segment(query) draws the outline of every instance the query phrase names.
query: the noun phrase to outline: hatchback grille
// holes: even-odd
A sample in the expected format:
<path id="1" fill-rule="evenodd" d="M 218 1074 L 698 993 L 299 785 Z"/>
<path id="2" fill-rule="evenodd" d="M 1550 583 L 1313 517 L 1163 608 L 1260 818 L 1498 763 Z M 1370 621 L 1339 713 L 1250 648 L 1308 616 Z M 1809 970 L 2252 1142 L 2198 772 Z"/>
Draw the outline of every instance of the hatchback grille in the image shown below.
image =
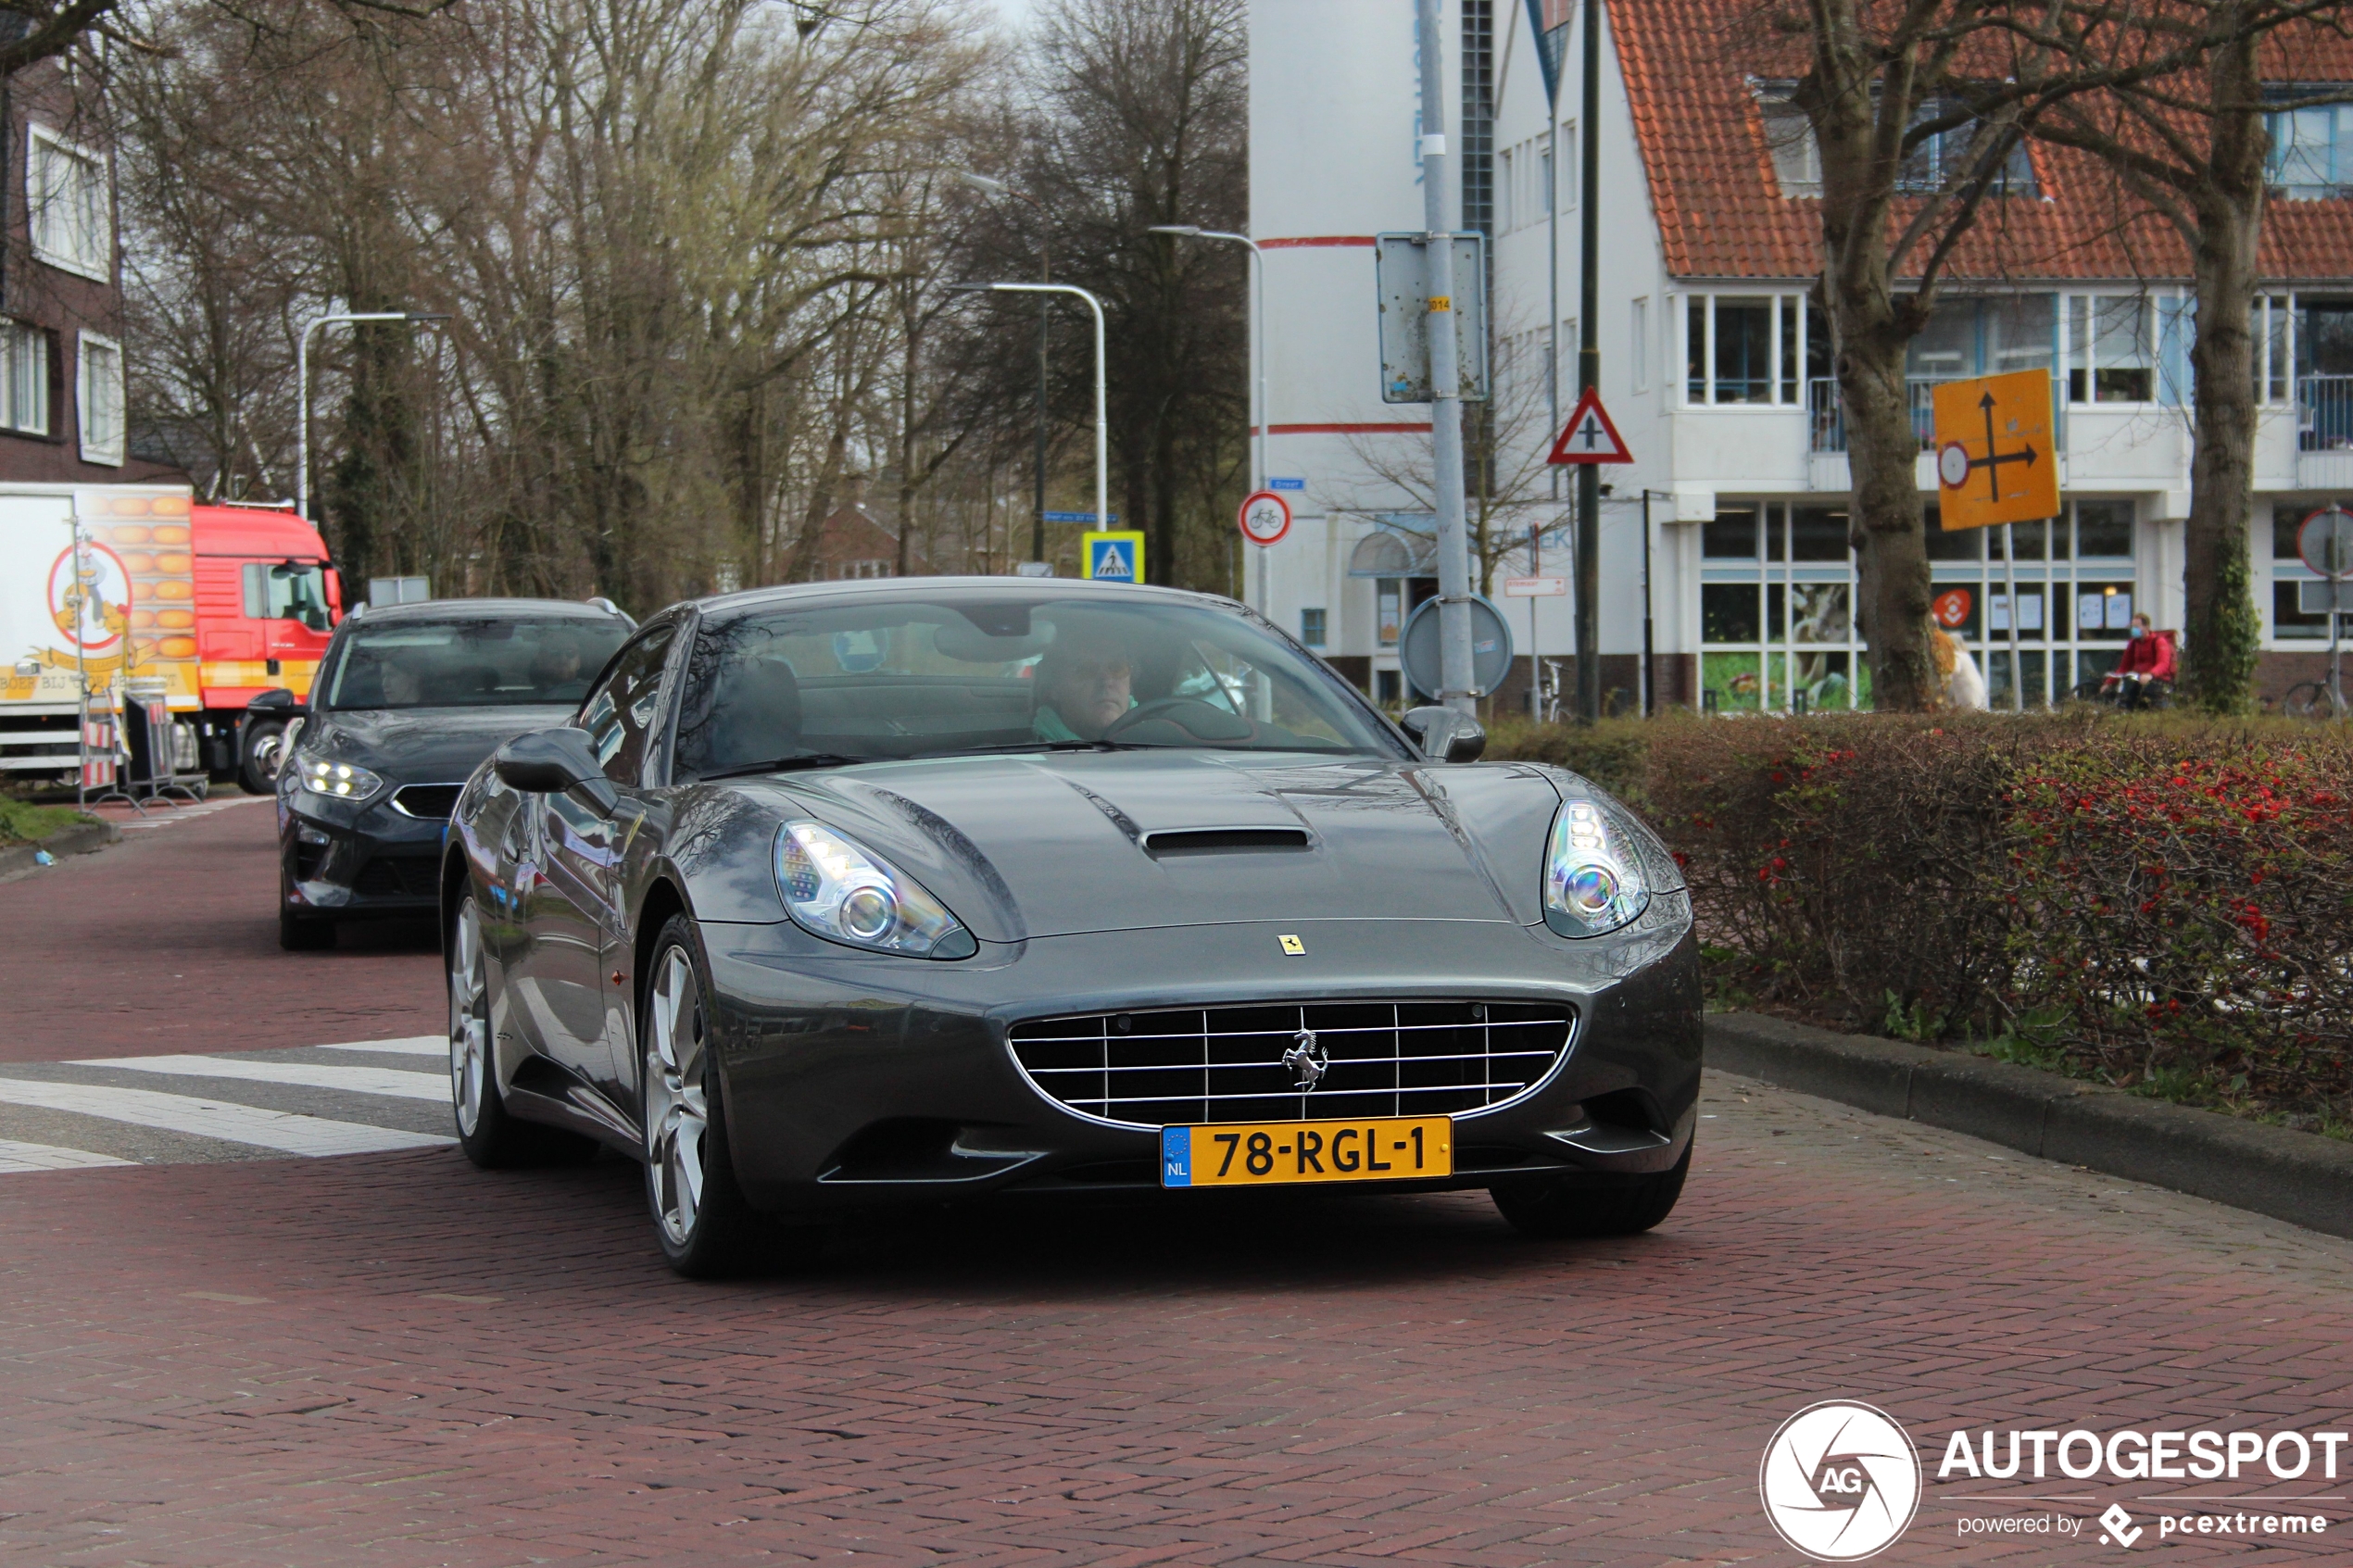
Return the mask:
<path id="1" fill-rule="evenodd" d="M 352 883 L 354 893 L 370 897 L 427 897 L 436 892 L 437 868 L 434 859 L 422 857 L 377 857 L 367 861 Z"/>
<path id="2" fill-rule="evenodd" d="M 402 814 L 420 820 L 446 820 L 451 816 L 459 797 L 464 787 L 463 784 L 409 784 L 395 792 L 391 798 L 392 807 Z"/>
<path id="3" fill-rule="evenodd" d="M 1260 1120 L 1459 1113 L 1499 1106 L 1540 1084 L 1564 1054 L 1572 1035 L 1573 1010 L 1549 1004 L 1412 1000 L 1249 1006 L 1088 1015 L 1022 1022 L 1010 1030 L 1009 1044 L 1021 1068 L 1050 1098 L 1088 1116 L 1136 1126 Z M 1315 1089 L 1302 1093 L 1284 1060 L 1309 1034 L 1327 1066 Z"/>

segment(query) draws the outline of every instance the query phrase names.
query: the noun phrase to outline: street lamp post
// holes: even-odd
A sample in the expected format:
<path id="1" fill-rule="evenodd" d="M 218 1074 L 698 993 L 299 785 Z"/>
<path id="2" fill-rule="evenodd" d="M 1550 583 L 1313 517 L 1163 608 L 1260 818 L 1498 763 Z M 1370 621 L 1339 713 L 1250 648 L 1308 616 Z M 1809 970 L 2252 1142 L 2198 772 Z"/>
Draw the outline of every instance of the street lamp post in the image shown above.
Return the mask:
<path id="1" fill-rule="evenodd" d="M 329 325 L 385 321 L 403 321 L 414 324 L 449 320 L 448 312 L 392 311 L 385 312 L 330 313 L 315 318 L 306 325 L 298 338 L 297 352 L 298 406 L 298 462 L 296 512 L 307 521 L 314 521 L 308 510 L 310 469 L 308 377 L 308 356 L 311 338 L 319 330 Z"/>
<path id="2" fill-rule="evenodd" d="M 1041 300 L 1038 318 L 1032 560 L 1044 561 L 1048 433 L 1049 307 Z M 968 186 L 992 195 L 1009 195 L 1026 204 L 1038 214 L 1040 257 L 1040 283 L 1051 282 L 1051 227 L 1045 207 L 1037 199 L 1013 188 L 1007 182 L 966 170 L 957 170 L 956 177 Z"/>
<path id="3" fill-rule="evenodd" d="M 1155 225 L 1149 232 L 1182 237 L 1229 242 L 1243 245 L 1250 251 L 1253 282 L 1255 325 L 1252 353 L 1255 362 L 1252 382 L 1256 404 L 1254 416 L 1257 488 L 1264 491 L 1269 483 L 1268 439 L 1271 405 L 1267 385 L 1268 361 L 1265 345 L 1266 315 L 1263 250 L 1255 241 L 1238 232 L 1209 231 L 1191 225 Z M 1257 550 L 1261 559 L 1258 608 L 1265 612 L 1269 569 L 1266 547 Z"/>
<path id="4" fill-rule="evenodd" d="M 1063 294 L 1082 299 L 1091 311 L 1093 322 L 1096 455 L 1095 515 L 1097 528 L 1108 528 L 1108 460 L 1105 320 L 1101 300 L 1090 291 L 1072 284 L 997 282 L 950 284 L 951 292 L 965 293 Z M 1041 508 L 1037 540 L 1038 558 L 1043 562 L 1043 513 Z"/>

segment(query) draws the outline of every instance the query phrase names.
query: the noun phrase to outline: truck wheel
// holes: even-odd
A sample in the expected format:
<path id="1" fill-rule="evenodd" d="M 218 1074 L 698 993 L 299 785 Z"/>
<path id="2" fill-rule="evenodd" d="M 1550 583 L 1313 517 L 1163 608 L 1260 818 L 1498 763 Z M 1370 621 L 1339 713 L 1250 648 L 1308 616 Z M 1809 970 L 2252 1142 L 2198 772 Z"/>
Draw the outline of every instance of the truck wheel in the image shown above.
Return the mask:
<path id="1" fill-rule="evenodd" d="M 335 947 L 335 927 L 333 922 L 297 916 L 281 910 L 279 939 L 282 949 L 289 952 L 326 950 Z"/>
<path id="2" fill-rule="evenodd" d="M 269 795 L 274 793 L 276 778 L 283 757 L 283 721 L 271 720 L 258 720 L 246 724 L 240 745 L 239 782 L 247 794 Z"/>
<path id="3" fill-rule="evenodd" d="M 1549 1239 L 1625 1236 L 1647 1231 L 1665 1220 L 1676 1205 L 1690 1168 L 1690 1145 L 1675 1167 L 1661 1173 L 1629 1175 L 1551 1176 L 1517 1183 L 1498 1183 L 1490 1195 L 1505 1220 L 1523 1236 Z"/>

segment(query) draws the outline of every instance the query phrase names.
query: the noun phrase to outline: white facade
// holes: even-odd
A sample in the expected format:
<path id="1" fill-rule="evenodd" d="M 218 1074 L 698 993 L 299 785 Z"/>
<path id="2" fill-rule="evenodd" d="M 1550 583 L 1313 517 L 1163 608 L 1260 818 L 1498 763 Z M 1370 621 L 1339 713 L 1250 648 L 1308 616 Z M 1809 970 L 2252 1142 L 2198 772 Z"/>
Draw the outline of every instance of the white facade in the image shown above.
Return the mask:
<path id="1" fill-rule="evenodd" d="M 1842 539 L 1848 467 L 1804 280 L 1671 276 L 1615 49 L 1604 39 L 1600 141 L 1602 395 L 1637 462 L 1604 470 L 1601 619 L 1604 685 L 1635 701 L 1643 630 L 1643 495 L 1651 495 L 1650 600 L 1661 698 L 1728 708 L 1844 705 L 1868 698 L 1852 617 L 1852 564 Z M 1416 150 L 1418 94 L 1412 0 L 1253 0 L 1252 7 L 1252 230 L 1267 250 L 1272 475 L 1304 482 L 1290 496 L 1300 521 L 1252 579 L 1252 599 L 1294 634 L 1323 630 L 1322 652 L 1383 698 L 1402 696 L 1385 592 L 1410 599 L 1428 585 L 1362 575 L 1384 515 L 1428 514 L 1428 408 L 1380 402 L 1371 235 L 1424 226 Z M 2061 525 L 2008 567 L 1971 534 L 1938 542 L 1937 591 L 1965 590 L 1972 606 L 1962 632 L 2007 693 L 2007 573 L 2017 574 L 2025 696 L 2037 701 L 2106 668 L 2121 647 L 2120 604 L 2178 628 L 2183 615 L 2181 521 L 2188 503 L 2186 304 L 2181 290 L 2122 280 L 2016 284 L 1982 306 L 1957 295 L 1954 320 L 1982 312 L 1973 340 L 1965 323 L 1915 348 L 1918 380 L 2010 368 L 2009 351 L 2052 369 L 2063 410 Z M 1546 574 L 1567 572 L 1567 508 L 1536 458 L 1550 439 L 1543 379 L 1550 324 L 1559 325 L 1559 409 L 1574 402 L 1578 352 L 1579 6 L 1566 9 L 1559 101 L 1549 97 L 1537 29 L 1542 0 L 1484 0 L 1491 8 L 1493 335 L 1500 380 L 1494 408 L 1510 438 L 1495 469 L 1516 492 L 1499 512 L 1521 544 L 1492 575 L 1526 672 L 1532 602 L 1539 651 L 1564 659 L 1574 645 L 1570 600 L 1502 598 L 1502 579 L 1528 571 L 1527 527 L 1543 525 Z M 2353 445 L 2299 439 L 2293 348 L 2279 326 L 2259 451 L 2254 577 L 2275 649 L 2318 647 L 2317 628 L 2271 624 L 2274 589 L 2305 574 L 2273 557 L 2271 515 L 2318 507 L 2353 482 Z M 1446 0 L 1449 150 L 1461 147 L 1464 12 L 1483 0 Z M 1734 362 L 1748 344 L 1766 363 Z"/>

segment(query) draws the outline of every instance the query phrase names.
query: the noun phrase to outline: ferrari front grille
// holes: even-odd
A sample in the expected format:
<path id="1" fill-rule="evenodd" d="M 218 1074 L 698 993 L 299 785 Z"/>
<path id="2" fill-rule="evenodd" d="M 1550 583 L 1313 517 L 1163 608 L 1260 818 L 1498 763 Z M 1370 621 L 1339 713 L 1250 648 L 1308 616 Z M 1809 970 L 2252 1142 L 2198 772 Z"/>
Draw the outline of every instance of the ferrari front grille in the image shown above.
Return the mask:
<path id="1" fill-rule="evenodd" d="M 1086 1015 L 1024 1022 L 1012 1027 L 1008 1040 L 1019 1067 L 1045 1096 L 1088 1117 L 1139 1127 L 1221 1122 L 1460 1113 L 1493 1109 L 1526 1093 L 1542 1081 L 1565 1054 L 1573 1034 L 1574 1010 L 1558 1005 L 1419 999 L 1245 1006 Z"/>

